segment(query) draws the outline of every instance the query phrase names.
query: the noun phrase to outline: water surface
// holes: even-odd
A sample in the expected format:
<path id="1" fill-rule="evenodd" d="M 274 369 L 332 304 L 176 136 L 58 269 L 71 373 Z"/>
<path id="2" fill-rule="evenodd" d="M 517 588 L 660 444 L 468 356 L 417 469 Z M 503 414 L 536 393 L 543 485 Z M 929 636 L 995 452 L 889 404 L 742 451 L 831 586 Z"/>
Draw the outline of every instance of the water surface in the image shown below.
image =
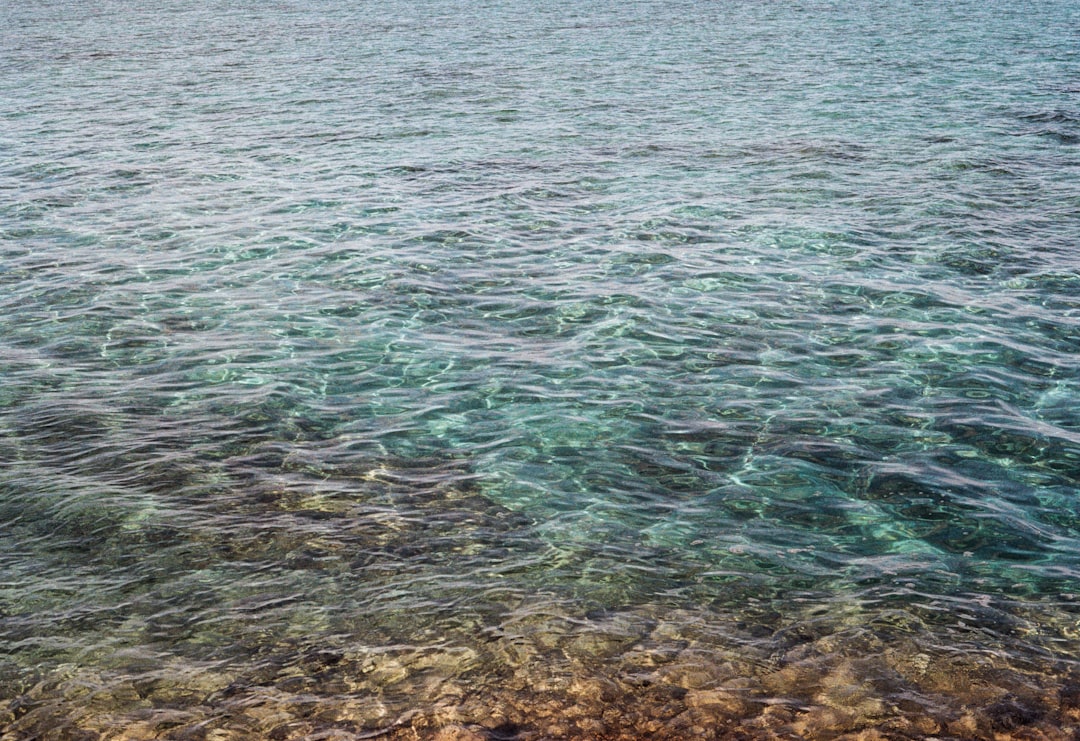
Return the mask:
<path id="1" fill-rule="evenodd" d="M 1070 738 L 1080 724 L 1080 7 L 1075 2 L 725 3 L 512 0 L 361 3 L 330 1 L 6 4 L 0 7 L 0 366 L 0 737 L 96 739 L 396 738 L 491 739 L 946 737 Z"/>

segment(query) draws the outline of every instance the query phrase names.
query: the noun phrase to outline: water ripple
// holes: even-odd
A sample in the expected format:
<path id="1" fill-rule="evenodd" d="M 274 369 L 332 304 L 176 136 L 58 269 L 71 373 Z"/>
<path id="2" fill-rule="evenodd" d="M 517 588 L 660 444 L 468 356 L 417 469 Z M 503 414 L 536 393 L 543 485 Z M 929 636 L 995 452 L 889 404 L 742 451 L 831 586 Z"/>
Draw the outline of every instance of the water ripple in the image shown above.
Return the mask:
<path id="1" fill-rule="evenodd" d="M 1080 361 L 1077 8 L 1070 4 L 734 4 L 499 1 L 464 8 L 438 0 L 351 8 L 346 2 L 189 5 L 161 0 L 146 5 L 38 3 L 0 8 L 0 370 L 0 689 L 0 735 L 13 738 L 549 738 L 834 737 L 862 732 L 900 738 L 1069 738 L 1079 729 Z"/>

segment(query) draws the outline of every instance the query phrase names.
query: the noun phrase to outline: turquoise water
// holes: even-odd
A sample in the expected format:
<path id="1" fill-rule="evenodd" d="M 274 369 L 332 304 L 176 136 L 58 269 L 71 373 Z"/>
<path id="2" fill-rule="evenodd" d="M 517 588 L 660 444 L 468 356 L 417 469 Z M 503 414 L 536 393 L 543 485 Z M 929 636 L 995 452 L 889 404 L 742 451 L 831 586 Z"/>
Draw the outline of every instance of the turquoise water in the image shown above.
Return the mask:
<path id="1" fill-rule="evenodd" d="M 0 739 L 436 738 L 445 739 L 822 738 L 872 731 L 886 738 L 1069 737 L 1080 725 L 1080 12 L 1076 1 L 845 3 L 491 2 L 121 2 L 0 4 Z"/>

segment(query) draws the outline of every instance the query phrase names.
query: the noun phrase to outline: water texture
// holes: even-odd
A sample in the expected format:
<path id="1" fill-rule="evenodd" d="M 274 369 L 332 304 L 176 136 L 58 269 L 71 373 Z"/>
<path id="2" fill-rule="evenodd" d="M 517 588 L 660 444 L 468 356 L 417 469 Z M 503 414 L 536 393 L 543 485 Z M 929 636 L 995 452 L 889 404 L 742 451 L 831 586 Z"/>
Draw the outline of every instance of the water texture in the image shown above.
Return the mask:
<path id="1" fill-rule="evenodd" d="M 1080 728 L 1080 7 L 1076 1 L 718 2 L 487 0 L 77 3 L 0 3 L 0 739 L 298 739 L 1073 738 Z"/>

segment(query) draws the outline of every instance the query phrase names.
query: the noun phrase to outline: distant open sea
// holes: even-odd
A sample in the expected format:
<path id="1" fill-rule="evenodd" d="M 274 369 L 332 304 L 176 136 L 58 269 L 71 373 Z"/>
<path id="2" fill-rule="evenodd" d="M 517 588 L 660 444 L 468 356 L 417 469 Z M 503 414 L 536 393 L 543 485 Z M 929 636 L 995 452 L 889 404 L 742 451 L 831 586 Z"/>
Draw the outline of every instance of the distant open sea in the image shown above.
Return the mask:
<path id="1" fill-rule="evenodd" d="M 1075 739 L 1080 737 L 1080 0 L 668 0 L 146 0 L 0 0 L 0 741 L 352 741 L 631 741 L 635 739 Z"/>

